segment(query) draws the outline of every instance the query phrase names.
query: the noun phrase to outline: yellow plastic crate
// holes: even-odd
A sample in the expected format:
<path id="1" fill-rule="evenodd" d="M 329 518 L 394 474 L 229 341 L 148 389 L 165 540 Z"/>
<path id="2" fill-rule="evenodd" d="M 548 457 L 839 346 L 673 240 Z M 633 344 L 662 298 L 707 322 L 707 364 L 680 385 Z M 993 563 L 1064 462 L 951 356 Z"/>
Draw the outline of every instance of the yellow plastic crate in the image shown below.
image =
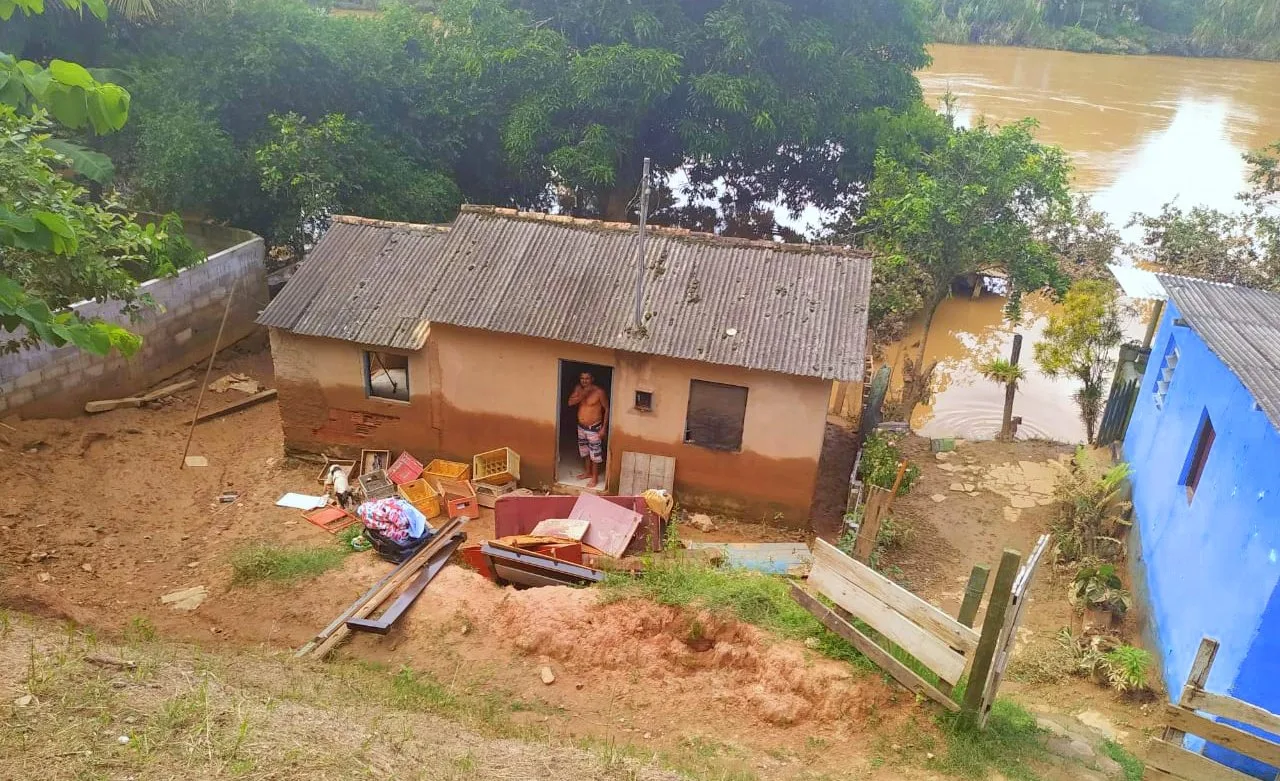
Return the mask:
<path id="1" fill-rule="evenodd" d="M 441 514 L 441 505 L 439 495 L 425 479 L 420 478 L 403 484 L 397 487 L 399 494 L 429 519 L 435 518 Z"/>
<path id="2" fill-rule="evenodd" d="M 424 467 L 422 475 L 437 491 L 441 491 L 441 481 L 464 481 L 470 478 L 471 468 L 468 464 L 440 459 L 434 459 Z"/>
<path id="3" fill-rule="evenodd" d="M 520 456 L 514 451 L 509 448 L 504 447 L 473 456 L 472 477 L 473 481 L 486 483 L 492 485 L 503 485 L 518 480 L 520 475 Z"/>

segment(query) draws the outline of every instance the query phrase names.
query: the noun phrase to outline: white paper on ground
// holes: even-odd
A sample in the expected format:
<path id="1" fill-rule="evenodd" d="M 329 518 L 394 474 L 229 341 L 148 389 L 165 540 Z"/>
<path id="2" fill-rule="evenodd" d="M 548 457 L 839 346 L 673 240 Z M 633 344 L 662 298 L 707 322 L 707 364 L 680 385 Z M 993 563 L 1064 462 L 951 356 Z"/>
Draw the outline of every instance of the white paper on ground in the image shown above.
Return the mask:
<path id="1" fill-rule="evenodd" d="M 327 502 L 326 497 L 320 496 L 314 496 L 298 493 L 289 492 L 279 498 L 275 504 L 277 506 L 293 508 L 305 511 L 319 508 L 324 506 Z"/>

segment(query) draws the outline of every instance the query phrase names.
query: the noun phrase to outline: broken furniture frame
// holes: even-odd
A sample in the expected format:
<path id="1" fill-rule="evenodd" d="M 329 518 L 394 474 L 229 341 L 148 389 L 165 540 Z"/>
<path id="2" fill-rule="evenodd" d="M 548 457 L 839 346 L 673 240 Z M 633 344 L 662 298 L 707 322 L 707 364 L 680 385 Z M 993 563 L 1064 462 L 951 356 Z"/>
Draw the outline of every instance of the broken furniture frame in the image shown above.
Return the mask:
<path id="1" fill-rule="evenodd" d="M 974 568 L 958 620 L 820 539 L 815 542 L 813 566 L 806 587 L 792 584 L 792 596 L 830 630 L 846 639 L 905 687 L 932 700 L 981 728 L 985 722 L 1008 660 L 1027 589 L 1049 538 L 1043 535 L 1027 565 L 1020 568 L 1021 555 L 1014 551 L 1005 550 L 981 634 L 971 627 L 986 578 L 985 568 Z M 936 684 L 893 655 L 894 646 L 914 658 L 938 678 Z M 951 690 L 968 669 L 971 681 L 982 681 L 982 685 L 969 685 L 963 706 L 955 701 Z M 856 618 L 889 643 L 880 644 L 851 621 Z M 828 607 L 818 597 L 829 599 L 836 607 Z"/>
<path id="2" fill-rule="evenodd" d="M 385 611 L 376 619 L 354 617 L 346 619 L 345 624 L 350 630 L 371 632 L 377 634 L 387 634 L 390 629 L 415 601 L 447 563 L 449 558 L 466 538 L 465 532 L 456 532 L 443 547 L 439 549 L 417 576 Z"/>
<path id="3" fill-rule="evenodd" d="M 1206 637 L 1201 642 L 1187 679 L 1176 704 L 1166 706 L 1167 725 L 1161 737 L 1149 741 L 1144 778 L 1179 781 L 1252 781 L 1253 777 L 1223 765 L 1210 758 L 1186 749 L 1182 744 L 1187 733 L 1274 767 L 1280 766 L 1280 742 L 1234 726 L 1225 719 L 1274 735 L 1280 735 L 1280 716 L 1238 699 L 1210 692 L 1204 689 L 1219 648 L 1219 641 Z"/>
<path id="4" fill-rule="evenodd" d="M 604 573 L 599 570 L 499 543 L 488 541 L 481 546 L 481 554 L 488 559 L 490 568 L 500 585 L 542 586 L 547 585 L 584 585 L 604 580 Z"/>

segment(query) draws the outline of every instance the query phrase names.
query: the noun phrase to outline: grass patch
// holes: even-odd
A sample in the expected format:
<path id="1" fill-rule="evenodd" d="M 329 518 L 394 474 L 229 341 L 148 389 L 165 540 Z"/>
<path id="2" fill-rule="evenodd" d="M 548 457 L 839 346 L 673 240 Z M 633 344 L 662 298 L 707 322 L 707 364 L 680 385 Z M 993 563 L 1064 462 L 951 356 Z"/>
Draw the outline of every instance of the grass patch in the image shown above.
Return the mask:
<path id="1" fill-rule="evenodd" d="M 949 775 L 975 779 L 988 778 L 994 769 L 1011 781 L 1034 781 L 1038 778 L 1031 766 L 1032 761 L 1047 759 L 1048 755 L 1042 741 L 1042 733 L 1034 716 L 1021 706 L 1007 699 L 996 699 L 984 731 L 961 726 L 958 714 L 944 713 L 937 719 L 946 744 L 942 753 L 928 763 L 929 767 Z M 956 689 L 957 699 L 963 699 L 964 681 Z"/>
<path id="2" fill-rule="evenodd" d="M 289 582 L 315 577 L 340 565 L 350 550 L 345 551 L 336 545 L 323 547 L 287 547 L 270 543 L 260 543 L 241 549 L 232 555 L 233 584 L 240 585 L 263 581 Z"/>
<path id="3" fill-rule="evenodd" d="M 1105 740 L 1102 745 L 1103 752 L 1122 767 L 1126 781 L 1142 781 L 1145 769 L 1144 763 L 1121 745 L 1111 740 Z"/>

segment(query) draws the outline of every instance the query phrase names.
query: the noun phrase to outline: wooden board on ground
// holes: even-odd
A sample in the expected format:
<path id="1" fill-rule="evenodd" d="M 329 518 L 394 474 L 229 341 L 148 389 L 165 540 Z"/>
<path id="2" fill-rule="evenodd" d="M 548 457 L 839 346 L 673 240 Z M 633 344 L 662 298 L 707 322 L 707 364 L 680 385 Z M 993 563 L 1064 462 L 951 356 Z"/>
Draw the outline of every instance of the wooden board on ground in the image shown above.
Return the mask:
<path id="1" fill-rule="evenodd" d="M 196 424 L 201 423 L 227 415 L 277 397 L 277 389 L 268 389 L 219 409 L 202 413 L 195 419 Z"/>
<path id="2" fill-rule="evenodd" d="M 891 654 L 838 615 L 799 585 L 792 584 L 792 597 L 804 607 L 829 629 L 847 640 L 871 660 L 909 690 L 928 697 L 950 711 L 956 711 L 960 708 L 957 703 L 914 671 L 896 659 Z"/>
<path id="3" fill-rule="evenodd" d="M 89 401 L 85 405 L 84 409 L 86 413 L 98 413 L 108 411 L 123 407 L 139 407 L 143 404 L 155 401 L 166 396 L 186 390 L 196 385 L 196 380 L 186 380 L 164 386 L 156 390 L 139 396 L 116 399 Z"/>
<path id="4" fill-rule="evenodd" d="M 643 519 L 639 513 L 608 501 L 594 494 L 584 493 L 577 498 L 569 518 L 588 521 L 590 525 L 582 541 L 598 549 L 615 558 L 621 558 Z"/>
<path id="5" fill-rule="evenodd" d="M 581 542 L 589 529 L 589 521 L 577 519 L 546 519 L 538 523 L 529 534 L 536 536 L 543 536 L 568 539 Z"/>
<path id="6" fill-rule="evenodd" d="M 979 727 L 984 727 L 991 710 L 1017 638 L 1017 632 L 1027 601 L 1027 594 L 1034 575 L 1047 549 L 1050 537 L 1046 534 L 1040 536 L 1032 552 L 1020 568 L 1015 578 L 1003 626 L 996 645 L 995 653 L 983 691 L 983 696 L 978 718 Z"/>
<path id="7" fill-rule="evenodd" d="M 649 489 L 663 489 L 673 493 L 675 465 L 675 459 L 670 457 L 623 451 L 620 471 L 618 496 L 637 496 Z"/>

